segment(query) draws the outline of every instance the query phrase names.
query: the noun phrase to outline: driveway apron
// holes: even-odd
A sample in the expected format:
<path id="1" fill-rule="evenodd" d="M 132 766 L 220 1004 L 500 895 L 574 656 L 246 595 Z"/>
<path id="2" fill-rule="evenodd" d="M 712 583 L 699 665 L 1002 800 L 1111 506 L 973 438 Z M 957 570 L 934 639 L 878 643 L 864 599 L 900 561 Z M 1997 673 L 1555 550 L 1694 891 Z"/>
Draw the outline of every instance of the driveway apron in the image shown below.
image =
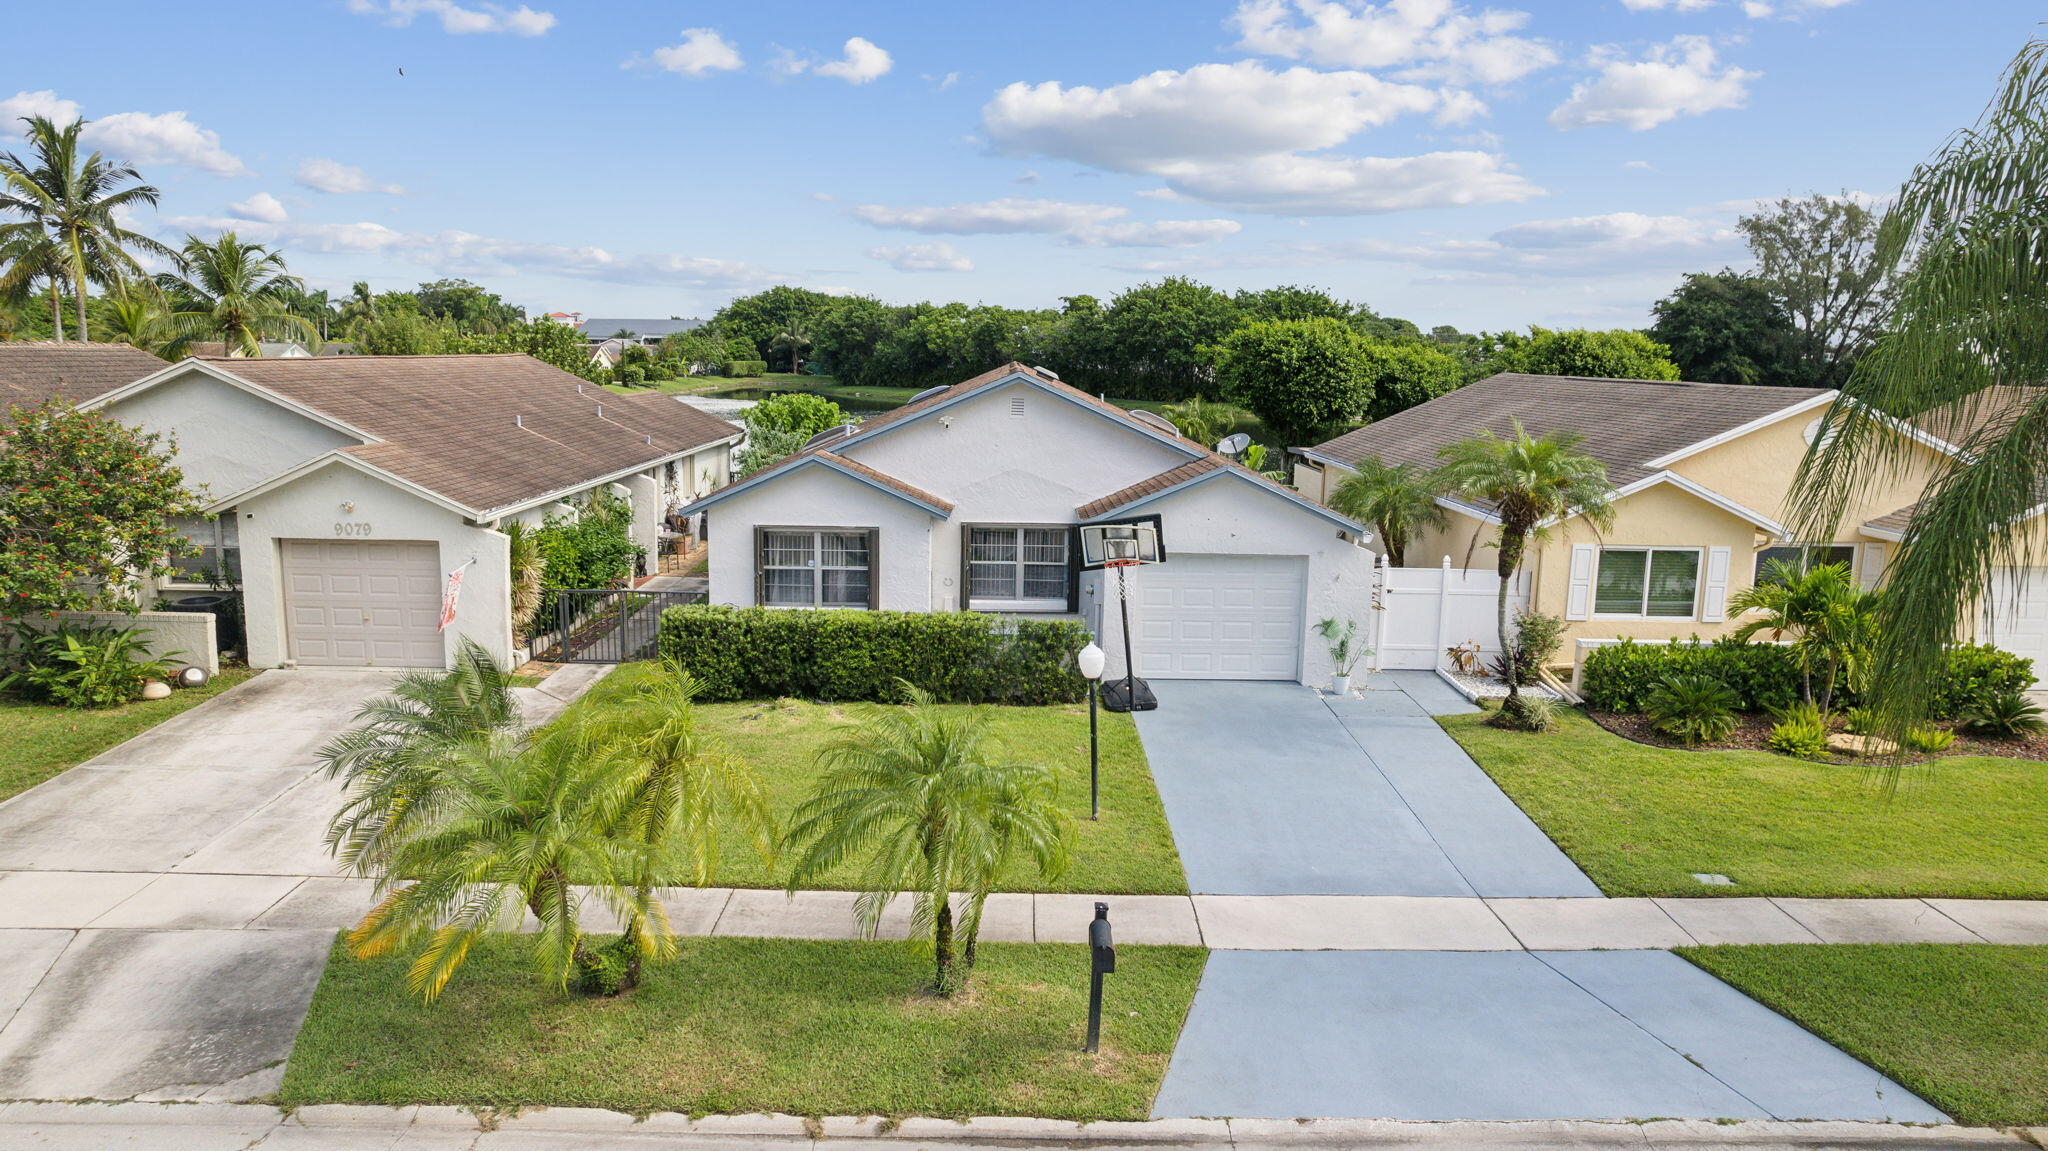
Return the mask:
<path id="1" fill-rule="evenodd" d="M 1380 685 L 1356 700 L 1331 701 L 1296 684 L 1220 681 L 1155 681 L 1160 708 L 1135 717 L 1191 886 L 1196 894 L 1468 896 L 1597 896 L 1598 890 L 1439 727 L 1397 679 L 1376 677 Z"/>

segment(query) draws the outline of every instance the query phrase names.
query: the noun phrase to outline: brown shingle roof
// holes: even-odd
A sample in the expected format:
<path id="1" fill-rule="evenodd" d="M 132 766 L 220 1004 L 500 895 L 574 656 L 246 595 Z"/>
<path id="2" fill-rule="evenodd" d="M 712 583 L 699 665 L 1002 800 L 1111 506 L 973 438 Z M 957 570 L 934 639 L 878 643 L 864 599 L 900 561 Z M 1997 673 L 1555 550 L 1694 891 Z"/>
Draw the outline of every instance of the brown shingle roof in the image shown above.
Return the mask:
<path id="1" fill-rule="evenodd" d="M 475 511 L 495 510 L 562 491 L 739 434 L 728 422 L 659 394 L 618 395 L 589 384 L 580 394 L 576 377 L 523 354 L 498 355 L 368 356 L 209 360 L 205 363 L 377 437 L 380 442 L 343 450 Z"/>
<path id="2" fill-rule="evenodd" d="M 2019 413 L 2018 409 L 2029 403 L 2040 401 L 2045 394 L 2041 386 L 2000 385 L 1991 387 L 1940 406 L 1914 417 L 1911 422 L 1925 431 L 1955 446 L 1962 446 L 1986 428 L 2001 425 Z"/>
<path id="3" fill-rule="evenodd" d="M 1079 506 L 1076 510 L 1077 517 L 1083 522 L 1200 476 L 1232 465 L 1220 456 L 1211 455 L 1176 467 L 1145 479 L 1109 495 Z"/>
<path id="4" fill-rule="evenodd" d="M 0 410 L 8 405 L 35 406 L 59 395 L 73 403 L 82 403 L 166 367 L 164 360 L 125 344 L 65 342 L 0 341 Z"/>
<path id="5" fill-rule="evenodd" d="M 1918 507 L 1917 502 L 1864 522 L 1862 528 L 1894 533 L 1904 533 Z"/>
<path id="6" fill-rule="evenodd" d="M 1019 373 L 1026 375 L 1053 389 L 1107 413 L 1132 426 L 1154 435 L 1163 436 L 1187 446 L 1206 452 L 1211 448 L 1133 418 L 1130 412 L 1052 377 L 1035 368 L 1015 360 L 950 386 L 926 398 L 865 418 L 855 436 L 844 442 L 852 444 L 878 430 L 1007 376 Z"/>
<path id="7" fill-rule="evenodd" d="M 1504 373 L 1479 381 L 1311 448 L 1314 453 L 1351 465 L 1374 455 L 1391 464 L 1438 465 L 1440 448 L 1486 430 L 1505 437 L 1517 419 L 1531 436 L 1565 432 L 1581 435 L 1580 449 L 1605 464 L 1611 484 L 1620 487 L 1653 473 L 1647 462 L 1824 394 L 1825 389 L 1771 387 L 1550 376 Z"/>

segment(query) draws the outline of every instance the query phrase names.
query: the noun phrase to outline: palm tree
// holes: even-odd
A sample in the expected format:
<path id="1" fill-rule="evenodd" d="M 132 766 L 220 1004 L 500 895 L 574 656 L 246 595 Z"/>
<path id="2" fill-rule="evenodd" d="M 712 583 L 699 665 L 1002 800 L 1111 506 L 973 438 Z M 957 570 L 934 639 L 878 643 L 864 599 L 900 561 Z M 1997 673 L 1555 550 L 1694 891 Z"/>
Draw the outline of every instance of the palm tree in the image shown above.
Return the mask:
<path id="1" fill-rule="evenodd" d="M 530 525 L 516 521 L 507 521 L 501 529 L 508 538 L 508 565 L 511 583 L 510 600 L 512 622 L 515 634 L 526 635 L 540 607 L 544 596 L 543 582 L 545 563 L 536 530 Z"/>
<path id="2" fill-rule="evenodd" d="M 674 947 L 655 889 L 681 884 L 708 885 L 716 873 L 721 832 L 727 816 L 740 823 L 765 861 L 773 861 L 774 837 L 766 793 L 750 766 L 696 727 L 694 706 L 697 684 L 678 662 L 665 661 L 651 674 L 644 676 L 624 700 L 593 719 L 599 739 L 618 753 L 633 794 L 615 835 L 638 848 L 630 880 L 636 903 L 646 909 L 654 929 L 629 932 L 625 985 L 637 983 L 643 958 L 672 959 Z"/>
<path id="3" fill-rule="evenodd" d="M 355 281 L 352 286 L 350 295 L 339 304 L 339 322 L 345 332 L 352 332 L 358 324 L 376 318 L 375 297 L 366 281 Z"/>
<path id="4" fill-rule="evenodd" d="M 1970 606 L 1986 598 L 1999 569 L 2044 564 L 2031 513 L 2042 502 L 2048 477 L 2048 342 L 2048 261 L 2043 260 L 2042 206 L 2048 199 L 2048 40 L 2023 47 L 2002 77 L 1999 91 L 1975 125 L 1953 136 L 1909 177 L 1881 222 L 1876 266 L 1897 278 L 1897 295 L 1882 338 L 1858 361 L 1843 391 L 1849 401 L 1832 405 L 1799 474 L 1794 496 L 1795 526 L 1803 539 L 1831 539 L 1854 497 L 1915 473 L 1918 448 L 1896 433 L 1883 414 L 1905 419 L 1963 449 L 1958 462 L 1925 487 L 1890 569 L 1872 659 L 1885 673 L 1874 678 L 1866 705 L 1876 709 L 1885 735 L 1897 737 L 1926 717 L 1941 655 Z"/>
<path id="5" fill-rule="evenodd" d="M 39 233 L 9 231 L 13 226 L 0 226 L 0 274 L 0 297 L 25 313 L 38 293 L 37 280 L 47 283 L 53 337 L 58 343 L 64 340 L 63 312 L 60 286 L 66 274 L 61 252 L 54 241 Z"/>
<path id="6" fill-rule="evenodd" d="M 541 976 L 558 989 L 574 978 L 587 985 L 604 960 L 587 945 L 578 920 L 586 897 L 571 881 L 604 902 L 635 937 L 669 939 L 666 920 L 636 896 L 630 884 L 639 853 L 611 833 L 633 804 L 633 779 L 585 724 L 571 720 L 530 740 L 504 730 L 460 743 L 440 756 L 431 810 L 403 823 L 403 833 L 390 839 L 373 871 L 381 899 L 346 938 L 358 957 L 374 957 L 427 940 L 408 972 L 408 988 L 430 1002 L 440 994 L 475 944 L 523 910 L 537 922 L 534 959 Z"/>
<path id="7" fill-rule="evenodd" d="M 234 232 L 224 232 L 211 243 L 189 235 L 177 258 L 177 271 L 159 276 L 159 284 L 175 303 L 174 317 L 187 341 L 217 334 L 231 353 L 258 354 L 260 341 L 265 335 L 288 334 L 310 339 L 315 335 L 312 325 L 292 311 L 287 292 L 303 287 L 300 281 L 287 273 L 282 255 L 261 244 L 244 244 Z"/>
<path id="8" fill-rule="evenodd" d="M 100 305 L 102 334 L 108 342 L 124 343 L 141 350 L 161 354 L 178 341 L 166 301 L 152 283 L 142 279 L 101 296 Z"/>
<path id="9" fill-rule="evenodd" d="M 1444 485 L 1436 474 L 1412 464 L 1387 464 L 1376 455 L 1359 461 L 1354 473 L 1340 482 L 1328 501 L 1333 509 L 1356 520 L 1373 524 L 1393 566 L 1405 566 L 1405 550 L 1416 532 L 1426 528 L 1441 528 L 1448 523 L 1448 513 L 1436 501 Z"/>
<path id="10" fill-rule="evenodd" d="M 1509 625 L 1508 589 L 1532 539 L 1541 539 L 1550 524 L 1581 516 L 1597 530 L 1610 527 L 1614 516 L 1605 466 L 1576 448 L 1582 437 L 1567 432 L 1531 437 L 1516 420 L 1510 437 L 1503 439 L 1488 431 L 1440 449 L 1445 462 L 1438 473 L 1445 487 L 1492 507 L 1499 523 L 1495 543 L 1500 584 L 1497 594 L 1497 623 L 1503 658 L 1510 669 L 1516 666 L 1515 641 Z M 1519 676 L 1507 676 L 1508 700 L 1519 702 Z"/>
<path id="11" fill-rule="evenodd" d="M 785 349 L 790 353 L 791 373 L 799 373 L 803 354 L 809 351 L 814 343 L 809 324 L 800 318 L 791 321 L 771 340 L 771 348 Z"/>
<path id="12" fill-rule="evenodd" d="M 912 932 L 931 941 L 935 963 L 933 991 L 951 995 L 965 980 L 955 961 L 956 930 L 953 892 L 967 895 L 958 930 L 971 957 L 983 907 L 1009 857 L 1020 847 L 1033 855 L 1042 876 L 1054 878 L 1065 869 L 1073 831 L 1071 817 L 1057 805 L 1057 777 L 1045 766 L 993 762 L 987 754 L 987 714 L 979 709 L 938 706 L 931 694 L 904 682 L 907 706 L 869 708 L 862 721 L 834 740 L 820 758 L 826 768 L 810 798 L 798 808 L 784 844 L 797 852 L 788 883 L 790 892 L 847 864 L 855 864 L 861 893 L 855 910 L 865 936 L 872 937 L 888 904 L 901 893 L 913 894 Z"/>
<path id="13" fill-rule="evenodd" d="M 1768 632 L 1773 642 L 1791 637 L 1793 654 L 1802 671 L 1802 698 L 1828 712 L 1840 679 L 1846 674 L 1854 679 L 1866 656 L 1876 598 L 1856 588 L 1847 564 L 1821 564 L 1802 571 L 1798 565 L 1775 559 L 1768 562 L 1756 583 L 1730 597 L 1728 607 L 1732 614 L 1759 613 L 1736 629 L 1733 637 L 1746 641 Z M 1822 689 L 1817 697 L 1813 678 L 1817 670 L 1822 674 Z"/>
<path id="14" fill-rule="evenodd" d="M 171 250 L 151 237 L 124 228 L 115 217 L 119 211 L 158 203 L 159 189 L 141 182 L 137 169 L 112 163 L 97 151 L 80 157 L 79 136 L 87 121 L 75 120 L 61 128 L 40 116 L 24 118 L 32 161 L 10 152 L 0 156 L 0 215 L 15 213 L 25 218 L 0 226 L 0 243 L 35 234 L 53 243 L 75 300 L 77 338 L 87 340 L 87 282 L 107 286 L 144 273 L 128 249 L 169 257 Z"/>
<path id="15" fill-rule="evenodd" d="M 1209 401 L 1198 395 L 1191 399 L 1164 407 L 1161 413 L 1176 426 L 1185 438 L 1212 448 L 1245 414 L 1239 409 L 1228 404 Z"/>

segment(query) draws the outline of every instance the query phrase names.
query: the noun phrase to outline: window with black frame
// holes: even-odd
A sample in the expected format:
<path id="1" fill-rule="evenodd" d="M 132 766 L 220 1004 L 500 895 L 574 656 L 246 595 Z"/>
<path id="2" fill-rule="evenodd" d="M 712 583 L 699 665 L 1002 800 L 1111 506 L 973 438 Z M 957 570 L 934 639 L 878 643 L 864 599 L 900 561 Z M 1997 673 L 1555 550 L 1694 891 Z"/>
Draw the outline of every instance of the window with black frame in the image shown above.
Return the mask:
<path id="1" fill-rule="evenodd" d="M 761 530 L 758 563 L 762 607 L 873 608 L 873 565 L 875 541 L 873 529 L 838 529 L 768 528 Z"/>
<path id="2" fill-rule="evenodd" d="M 1780 563 L 1801 575 L 1821 565 L 1847 565 L 1853 573 L 1856 553 L 1854 545 L 1816 544 L 1803 544 L 1765 548 L 1756 554 L 1755 579 L 1758 583 L 1765 582 L 1770 575 L 1773 563 Z"/>
<path id="3" fill-rule="evenodd" d="M 175 526 L 200 550 L 172 559 L 173 574 L 165 581 L 170 586 L 210 587 L 239 584 L 242 574 L 236 515 L 232 510 L 213 517 L 175 520 Z"/>
<path id="4" fill-rule="evenodd" d="M 968 606 L 971 610 L 1064 611 L 1069 607 L 1070 558 L 1069 553 L 1071 529 L 1067 526 L 979 525 L 966 527 L 964 540 Z"/>

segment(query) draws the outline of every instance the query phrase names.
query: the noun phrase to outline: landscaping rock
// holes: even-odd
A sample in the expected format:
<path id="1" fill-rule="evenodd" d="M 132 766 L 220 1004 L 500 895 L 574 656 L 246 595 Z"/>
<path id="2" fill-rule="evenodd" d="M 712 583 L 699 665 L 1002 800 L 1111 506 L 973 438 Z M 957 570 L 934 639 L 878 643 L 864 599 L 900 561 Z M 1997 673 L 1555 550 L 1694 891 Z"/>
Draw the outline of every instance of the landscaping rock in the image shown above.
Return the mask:
<path id="1" fill-rule="evenodd" d="M 1829 735 L 1827 742 L 1830 750 L 1849 755 L 1865 758 L 1885 757 L 1897 754 L 1900 749 L 1895 742 L 1878 736 L 1857 734 L 1845 732 L 1837 732 Z"/>

